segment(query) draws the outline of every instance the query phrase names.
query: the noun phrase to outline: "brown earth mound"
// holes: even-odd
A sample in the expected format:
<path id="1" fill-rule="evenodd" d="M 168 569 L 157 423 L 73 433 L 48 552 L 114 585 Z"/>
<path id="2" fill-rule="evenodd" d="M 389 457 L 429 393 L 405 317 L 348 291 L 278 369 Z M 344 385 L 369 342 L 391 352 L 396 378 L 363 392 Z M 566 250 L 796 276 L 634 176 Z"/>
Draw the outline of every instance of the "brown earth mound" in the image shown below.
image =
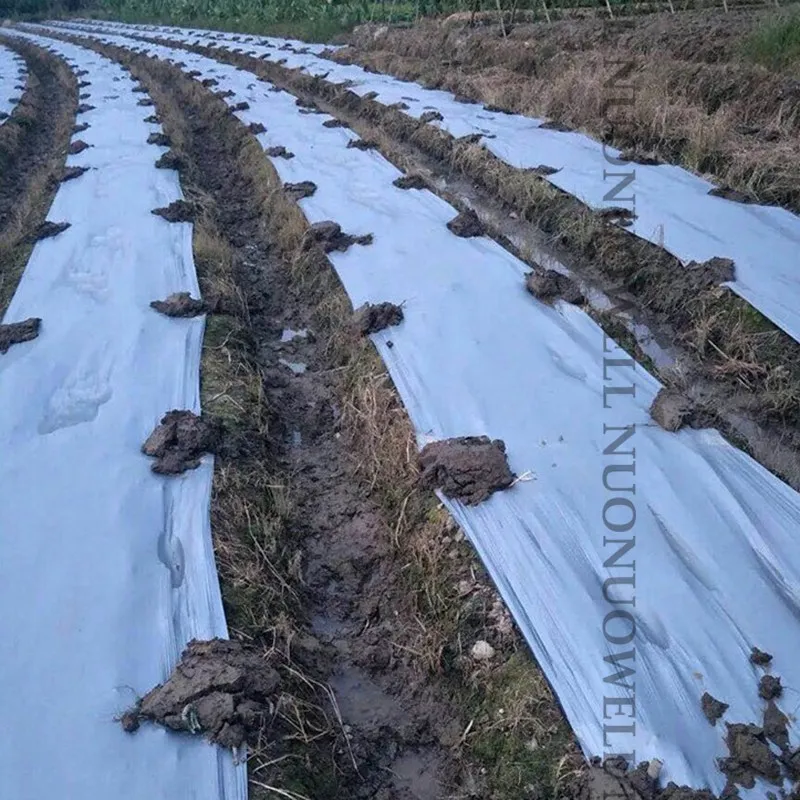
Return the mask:
<path id="1" fill-rule="evenodd" d="M 204 301 L 199 299 L 195 299 L 187 292 L 178 292 L 170 295 L 164 300 L 152 301 L 150 304 L 155 310 L 169 317 L 193 317 L 206 313 L 208 309 Z"/>
<path id="2" fill-rule="evenodd" d="M 223 747 L 238 748 L 263 729 L 265 719 L 274 713 L 280 685 L 279 674 L 265 662 L 263 655 L 237 642 L 214 639 L 209 641 L 190 641 L 173 673 L 166 682 L 149 691 L 133 709 L 122 716 L 120 721 L 127 732 L 136 731 L 141 721 L 151 721 L 174 731 L 203 735 L 210 741 Z"/>
<path id="3" fill-rule="evenodd" d="M 30 318 L 21 322 L 6 324 L 0 324 L 0 354 L 6 353 L 12 345 L 33 340 L 37 338 L 40 330 L 41 322 L 41 318 Z"/>
<path id="4" fill-rule="evenodd" d="M 491 440 L 486 436 L 475 436 L 450 439 L 427 444 L 419 454 L 420 484 L 426 488 L 442 490 L 446 496 L 459 500 L 468 505 L 475 505 L 487 499 L 495 492 L 511 485 L 515 478 L 508 465 L 504 443 L 500 440 Z"/>
<path id="5" fill-rule="evenodd" d="M 201 456 L 205 453 L 213 453 L 220 446 L 223 431 L 218 423 L 196 415 L 188 410 L 172 410 L 166 414 L 142 446 L 142 452 L 157 459 L 152 468 L 154 473 L 166 475 L 174 475 L 199 467 Z"/>
<path id="6" fill-rule="evenodd" d="M 404 315 L 401 307 L 389 302 L 385 302 L 378 304 L 366 303 L 354 312 L 354 323 L 360 334 L 364 336 L 383 330 L 387 327 L 397 325 L 403 321 Z"/>

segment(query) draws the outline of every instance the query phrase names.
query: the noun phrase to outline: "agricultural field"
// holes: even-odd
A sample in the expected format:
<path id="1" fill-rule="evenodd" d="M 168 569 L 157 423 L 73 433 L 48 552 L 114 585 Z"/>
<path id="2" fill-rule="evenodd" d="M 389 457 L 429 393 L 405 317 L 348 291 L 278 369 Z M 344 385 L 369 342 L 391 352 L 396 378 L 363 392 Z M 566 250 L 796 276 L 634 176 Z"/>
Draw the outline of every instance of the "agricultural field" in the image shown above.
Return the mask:
<path id="1" fill-rule="evenodd" d="M 727 2 L 722 6 L 536 3 L 488 6 L 405 3 L 242 5 L 121 0 L 97 7 L 22 6 L 14 2 L 0 31 L 0 622 L 7 651 L 0 661 L 8 739 L 0 748 L 0 766 L 10 796 L 291 800 L 698 800 L 800 797 L 800 754 L 794 687 L 800 686 L 800 118 L 800 17 L 796 8 Z"/>

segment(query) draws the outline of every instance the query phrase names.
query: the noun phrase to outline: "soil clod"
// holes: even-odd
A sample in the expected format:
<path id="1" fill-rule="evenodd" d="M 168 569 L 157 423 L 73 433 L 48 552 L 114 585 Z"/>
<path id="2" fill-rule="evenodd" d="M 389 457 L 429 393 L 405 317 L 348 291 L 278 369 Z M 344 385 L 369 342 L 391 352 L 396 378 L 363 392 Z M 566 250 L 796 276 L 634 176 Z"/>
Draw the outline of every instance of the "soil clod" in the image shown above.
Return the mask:
<path id="1" fill-rule="evenodd" d="M 177 200 L 170 204 L 169 206 L 152 210 L 152 213 L 162 217 L 169 222 L 175 223 L 184 222 L 193 222 L 195 217 L 196 211 L 194 206 L 184 200 Z"/>
<path id="2" fill-rule="evenodd" d="M 256 737 L 265 722 L 274 712 L 281 678 L 259 652 L 238 642 L 215 639 L 208 641 L 190 641 L 174 671 L 167 681 L 148 692 L 137 705 L 120 719 L 126 731 L 135 731 L 141 721 L 151 721 L 174 731 L 204 735 L 210 742 L 236 749 L 246 743 L 250 734 Z"/>
<path id="3" fill-rule="evenodd" d="M 720 770 L 734 783 L 749 789 L 754 788 L 756 778 L 760 777 L 776 785 L 781 781 L 780 762 L 769 746 L 763 729 L 757 726 L 738 723 L 729 725 L 726 740 L 730 756 L 720 760 Z"/>
<path id="4" fill-rule="evenodd" d="M 701 706 L 703 713 L 706 717 L 711 725 L 716 725 L 716 723 L 725 713 L 729 707 L 729 705 L 715 698 L 707 692 L 702 695 L 701 702 Z"/>
<path id="5" fill-rule="evenodd" d="M 773 658 L 771 654 L 765 652 L 754 646 L 751 650 L 750 658 L 749 659 L 752 664 L 759 666 L 766 666 L 770 664 Z"/>
<path id="6" fill-rule="evenodd" d="M 707 286 L 719 285 L 725 282 L 733 281 L 735 277 L 734 263 L 731 259 L 719 257 L 714 257 L 704 262 L 689 262 L 686 267 L 702 285 Z"/>
<path id="7" fill-rule="evenodd" d="M 631 148 L 620 151 L 619 160 L 640 165 L 655 166 L 663 164 L 663 161 L 653 154 L 636 148 Z"/>
<path id="8" fill-rule="evenodd" d="M 169 147 L 171 143 L 169 136 L 163 133 L 153 133 L 149 135 L 147 142 L 148 144 Z"/>
<path id="9" fill-rule="evenodd" d="M 426 182 L 422 176 L 418 174 L 408 174 L 397 178 L 393 181 L 393 185 L 401 189 L 416 189 L 420 190 L 428 188 Z"/>
<path id="10" fill-rule="evenodd" d="M 91 105 L 82 103 L 77 107 L 76 114 L 83 114 L 95 109 L 95 107 Z"/>
<path id="11" fill-rule="evenodd" d="M 201 83 L 204 87 L 209 88 L 218 85 L 218 81 L 213 78 L 209 78 L 201 81 Z"/>
<path id="12" fill-rule="evenodd" d="M 0 324 L 0 354 L 5 354 L 12 345 L 30 341 L 38 337 L 41 325 L 41 318 L 29 318 L 21 322 L 5 324 Z"/>
<path id="13" fill-rule="evenodd" d="M 557 299 L 561 299 L 571 304 L 580 305 L 585 301 L 585 297 L 575 282 L 569 277 L 554 270 L 547 269 L 542 271 L 535 271 L 528 274 L 526 278 L 526 290 L 542 302 L 550 304 Z"/>
<path id="14" fill-rule="evenodd" d="M 467 505 L 475 505 L 487 499 L 495 492 L 508 487 L 513 483 L 515 476 L 508 466 L 504 441 L 490 439 L 486 436 L 467 436 L 434 442 L 425 446 L 419 454 L 420 482 L 424 488 L 439 489 L 448 497 L 459 500 Z"/>
<path id="15" fill-rule="evenodd" d="M 315 243 L 320 245 L 327 254 L 334 251 L 344 252 L 353 244 L 369 245 L 373 240 L 372 234 L 357 236 L 343 233 L 339 224 L 332 221 L 320 221 L 309 226 L 306 236 L 307 243 Z"/>
<path id="16" fill-rule="evenodd" d="M 70 227 L 70 223 L 64 222 L 56 223 L 45 221 L 27 238 L 31 244 L 44 239 L 55 237 Z"/>
<path id="17" fill-rule="evenodd" d="M 688 397 L 682 393 L 673 389 L 662 388 L 655 397 L 649 412 L 652 419 L 665 430 L 671 432 L 677 432 L 686 425 L 690 424 L 693 412 L 692 404 Z"/>
<path id="18" fill-rule="evenodd" d="M 572 132 L 573 128 L 563 123 L 556 121 L 547 121 L 539 125 L 539 129 L 556 131 L 559 132 Z"/>
<path id="19" fill-rule="evenodd" d="M 719 197 L 731 201 L 744 204 L 751 204 L 757 202 L 755 198 L 741 191 L 725 186 L 711 188 L 708 192 L 709 196 Z"/>
<path id="20" fill-rule="evenodd" d="M 467 210 L 459 213 L 454 219 L 447 223 L 447 227 L 454 235 L 464 238 L 468 238 L 485 235 L 485 229 L 477 215 L 471 208 Z"/>
<path id="21" fill-rule="evenodd" d="M 421 123 L 429 123 L 435 121 L 443 121 L 443 116 L 440 112 L 433 110 L 429 111 L 426 111 L 421 114 L 419 118 Z"/>
<path id="22" fill-rule="evenodd" d="M 179 292 L 171 294 L 164 300 L 157 300 L 150 303 L 151 307 L 157 311 L 169 317 L 181 317 L 181 318 L 198 316 L 207 312 L 207 306 L 203 300 L 192 298 L 189 292 Z"/>
<path id="23" fill-rule="evenodd" d="M 311 181 L 303 181 L 298 183 L 285 183 L 283 187 L 285 192 L 295 201 L 312 196 L 317 191 L 317 185 Z"/>
<path id="24" fill-rule="evenodd" d="M 262 123 L 256 122 L 252 122 L 248 127 L 248 129 L 251 134 L 256 135 L 266 132 L 266 127 Z"/>
<path id="25" fill-rule="evenodd" d="M 268 148 L 265 151 L 268 156 L 273 158 L 277 157 L 281 157 L 287 159 L 294 158 L 294 154 L 289 151 L 283 146 L 276 146 Z"/>
<path id="26" fill-rule="evenodd" d="M 157 459 L 151 468 L 156 474 L 174 475 L 200 466 L 200 457 L 205 453 L 213 453 L 220 446 L 222 433 L 220 424 L 186 410 L 172 410 L 166 414 L 142 446 L 142 452 Z"/>
<path id="27" fill-rule="evenodd" d="M 156 168 L 165 169 L 172 169 L 178 171 L 184 167 L 184 161 L 178 154 L 171 150 L 160 156 L 158 160 L 155 163 Z"/>
<path id="28" fill-rule="evenodd" d="M 390 326 L 398 325 L 405 318 L 401 307 L 388 301 L 378 304 L 366 303 L 354 312 L 354 322 L 357 329 L 362 336 L 378 332 Z"/>
<path id="29" fill-rule="evenodd" d="M 68 154 L 73 155 L 79 154 L 91 146 L 82 140 L 76 140 L 71 143 L 68 148 Z"/>
<path id="30" fill-rule="evenodd" d="M 764 714 L 763 726 L 766 737 L 781 749 L 782 751 L 786 751 L 789 747 L 788 723 L 789 723 L 788 717 L 779 709 L 772 699 L 767 704 Z"/>
<path id="31" fill-rule="evenodd" d="M 85 122 L 74 126 L 72 129 L 72 136 L 82 132 L 86 130 L 90 127 L 89 123 Z"/>
<path id="32" fill-rule="evenodd" d="M 160 118 L 155 114 L 149 116 L 144 119 L 144 122 L 154 124 L 159 124 L 160 122 Z"/>
<path id="33" fill-rule="evenodd" d="M 346 123 L 338 119 L 334 118 L 334 119 L 327 120 L 322 123 L 324 127 L 329 128 L 334 128 L 347 127 Z"/>
<path id="34" fill-rule="evenodd" d="M 65 167 L 62 175 L 61 182 L 64 183 L 77 178 L 81 176 L 89 170 L 89 167 L 75 166 L 68 167 Z"/>
<path id="35" fill-rule="evenodd" d="M 247 101 L 242 101 L 231 107 L 234 112 L 241 111 L 250 110 L 250 105 Z"/>
<path id="36" fill-rule="evenodd" d="M 149 98 L 144 98 L 140 99 L 137 103 L 138 106 L 147 107 L 153 106 L 154 104 L 153 100 Z"/>
<path id="37" fill-rule="evenodd" d="M 348 141 L 347 146 L 348 149 L 356 149 L 364 151 L 377 149 L 378 146 L 376 142 L 370 140 L 360 139 L 356 139 Z"/>
<path id="38" fill-rule="evenodd" d="M 547 165 L 541 164 L 536 167 L 527 169 L 526 171 L 541 177 L 545 177 L 556 173 L 561 170 Z"/>
<path id="39" fill-rule="evenodd" d="M 759 682 L 759 696 L 765 700 L 771 700 L 780 697 L 783 690 L 780 678 L 772 675 L 764 675 Z"/>

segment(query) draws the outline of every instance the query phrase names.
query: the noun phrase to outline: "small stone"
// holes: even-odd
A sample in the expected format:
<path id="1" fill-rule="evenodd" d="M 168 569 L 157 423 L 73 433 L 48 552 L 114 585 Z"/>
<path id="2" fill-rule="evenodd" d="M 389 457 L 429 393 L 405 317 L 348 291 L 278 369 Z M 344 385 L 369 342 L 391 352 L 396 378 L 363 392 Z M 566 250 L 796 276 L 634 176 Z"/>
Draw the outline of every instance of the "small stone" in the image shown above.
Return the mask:
<path id="1" fill-rule="evenodd" d="M 487 661 L 493 658 L 495 654 L 495 650 L 489 643 L 484 640 L 478 640 L 473 646 L 471 650 L 471 655 L 474 660 L 479 661 Z"/>

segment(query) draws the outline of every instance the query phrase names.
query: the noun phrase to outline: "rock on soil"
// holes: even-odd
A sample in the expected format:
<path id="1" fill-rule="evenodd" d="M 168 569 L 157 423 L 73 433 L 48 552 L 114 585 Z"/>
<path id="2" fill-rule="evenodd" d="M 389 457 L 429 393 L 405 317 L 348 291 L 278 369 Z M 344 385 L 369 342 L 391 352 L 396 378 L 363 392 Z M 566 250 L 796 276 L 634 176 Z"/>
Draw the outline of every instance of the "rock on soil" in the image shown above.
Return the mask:
<path id="1" fill-rule="evenodd" d="M 360 334 L 364 336 L 383 330 L 387 327 L 396 325 L 403 321 L 404 315 L 401 307 L 389 302 L 385 302 L 378 304 L 366 303 L 354 312 L 354 323 Z"/>
<path id="2" fill-rule="evenodd" d="M 193 205 L 183 200 L 178 200 L 173 202 L 168 207 L 153 209 L 152 213 L 162 217 L 169 222 L 173 223 L 188 222 L 193 222 L 195 217 L 195 209 Z"/>
<path id="3" fill-rule="evenodd" d="M 454 219 L 447 223 L 447 227 L 451 232 L 460 237 L 465 238 L 480 236 L 484 235 L 485 229 L 474 211 L 470 209 L 458 214 Z"/>
<path id="4" fill-rule="evenodd" d="M 719 257 L 714 257 L 704 262 L 690 262 L 686 265 L 686 269 L 694 273 L 702 285 L 707 286 L 715 286 L 735 279 L 735 274 L 734 263 L 731 259 Z"/>
<path id="5" fill-rule="evenodd" d="M 25 342 L 30 341 L 38 337 L 41 324 L 41 318 L 29 318 L 21 322 L 5 324 L 0 324 L 0 354 L 6 353 L 12 345 Z"/>
<path id="6" fill-rule="evenodd" d="M 172 410 L 166 414 L 142 446 L 142 452 L 157 459 L 151 468 L 156 474 L 173 475 L 199 467 L 202 454 L 215 452 L 221 443 L 222 435 L 221 427 L 218 423 L 196 415 L 189 410 Z"/>
<path id="7" fill-rule="evenodd" d="M 500 440 L 490 440 L 486 435 L 454 438 L 431 443 L 423 448 L 419 455 L 420 483 L 428 489 L 439 489 L 448 497 L 459 500 L 468 505 L 475 505 L 487 499 L 494 493 L 511 485 L 516 477 L 508 465 L 504 443 Z"/>
<path id="8" fill-rule="evenodd" d="M 320 221 L 309 226 L 306 236 L 306 242 L 319 244 L 327 254 L 333 251 L 345 252 L 353 244 L 369 245 L 374 240 L 371 234 L 356 236 L 343 233 L 340 226 L 332 221 Z"/>
<path id="9" fill-rule="evenodd" d="M 164 300 L 152 301 L 150 304 L 155 310 L 169 317 L 193 317 L 206 313 L 208 309 L 203 300 L 192 298 L 188 292 L 178 292 L 170 295 Z"/>
<path id="10" fill-rule="evenodd" d="M 585 301 L 585 297 L 576 284 L 571 278 L 556 271 L 548 270 L 530 272 L 526 278 L 526 290 L 542 302 L 550 304 L 558 298 L 572 304 L 579 305 Z"/>
<path id="11" fill-rule="evenodd" d="M 676 432 L 691 422 L 693 411 L 692 404 L 689 398 L 682 393 L 673 389 L 662 388 L 655 397 L 649 411 L 651 418 L 665 430 L 671 432 Z"/>
<path id="12" fill-rule="evenodd" d="M 427 184 L 423 177 L 417 174 L 407 174 L 409 175 L 404 175 L 394 180 L 393 185 L 401 189 L 414 189 L 421 190 L 427 188 Z"/>
<path id="13" fill-rule="evenodd" d="M 707 692 L 702 695 L 701 702 L 701 709 L 711 725 L 716 725 L 716 723 L 724 714 L 728 710 L 729 705 L 715 698 Z"/>
<path id="14" fill-rule="evenodd" d="M 274 710 L 280 686 L 279 675 L 257 651 L 245 648 L 241 643 L 215 639 L 208 641 L 190 640 L 180 661 L 167 681 L 148 692 L 135 707 L 119 719 L 125 730 L 131 732 L 138 728 L 141 721 L 151 721 L 174 731 L 203 735 L 211 742 L 224 747 L 239 748 L 252 735 L 254 739 Z"/>
<path id="15" fill-rule="evenodd" d="M 285 183 L 283 187 L 285 192 L 289 195 L 290 198 L 296 201 L 312 196 L 317 191 L 317 185 L 311 181 L 303 181 L 298 183 Z"/>

